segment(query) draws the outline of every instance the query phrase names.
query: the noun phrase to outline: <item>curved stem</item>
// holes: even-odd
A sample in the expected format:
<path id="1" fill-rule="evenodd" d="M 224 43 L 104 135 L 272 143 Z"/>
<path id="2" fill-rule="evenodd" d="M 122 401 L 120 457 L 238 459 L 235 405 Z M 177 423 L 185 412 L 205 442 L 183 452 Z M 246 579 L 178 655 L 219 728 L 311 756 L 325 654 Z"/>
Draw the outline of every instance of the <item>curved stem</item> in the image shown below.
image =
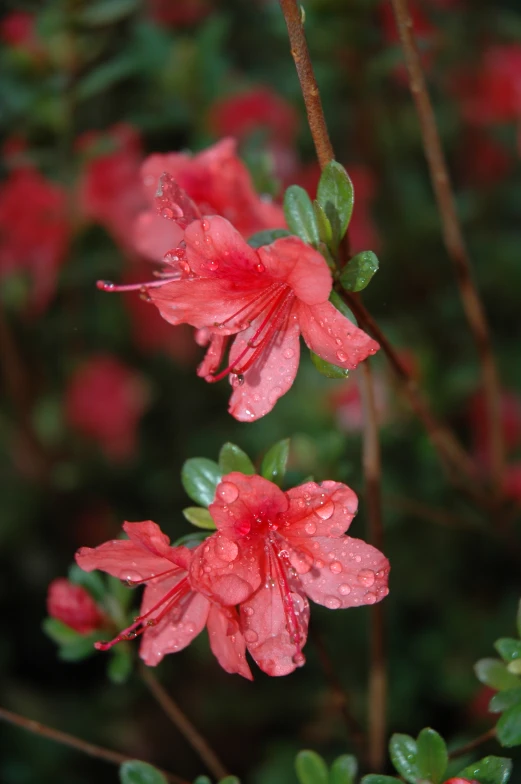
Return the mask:
<path id="1" fill-rule="evenodd" d="M 119 765 L 135 758 L 91 743 L 61 731 L 25 717 L 0 707 L 0 720 L 19 727 L 32 733 L 77 750 L 92 757 L 114 764 Z M 189 784 L 187 781 L 167 771 L 157 768 L 171 784 Z"/>
<path id="2" fill-rule="evenodd" d="M 226 769 L 204 738 L 185 715 L 148 668 L 142 665 L 140 669 L 142 679 L 162 709 L 196 752 L 212 774 L 218 780 L 229 775 Z"/>
<path id="3" fill-rule="evenodd" d="M 493 727 L 480 735 L 472 741 L 450 752 L 449 753 L 449 759 L 454 759 L 464 755 L 490 740 L 496 736 L 496 728 Z"/>
<path id="4" fill-rule="evenodd" d="M 472 333 L 479 357 L 491 439 L 491 464 L 492 478 L 497 495 L 501 493 L 504 465 L 504 444 L 501 423 L 500 400 L 500 384 L 486 316 L 473 276 L 471 260 L 464 240 L 460 222 L 457 214 L 455 200 L 434 113 L 422 68 L 420 56 L 413 32 L 413 25 L 406 0 L 391 0 L 408 71 L 411 92 L 419 119 L 425 154 L 441 220 L 444 242 L 449 256 L 454 266 L 462 304 Z"/>

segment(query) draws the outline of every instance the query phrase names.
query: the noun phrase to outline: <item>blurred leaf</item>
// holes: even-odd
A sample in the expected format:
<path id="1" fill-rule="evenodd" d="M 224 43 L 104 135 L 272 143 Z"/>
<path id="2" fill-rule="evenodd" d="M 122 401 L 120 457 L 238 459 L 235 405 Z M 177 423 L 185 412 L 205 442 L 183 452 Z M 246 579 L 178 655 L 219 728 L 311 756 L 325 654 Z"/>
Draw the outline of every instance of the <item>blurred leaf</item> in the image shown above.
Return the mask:
<path id="1" fill-rule="evenodd" d="M 140 4 L 138 0 L 99 0 L 98 2 L 90 3 L 88 7 L 81 11 L 77 19 L 82 23 L 91 26 L 100 26 L 113 24 L 130 15 L 136 11 Z"/>
<path id="2" fill-rule="evenodd" d="M 521 659 L 516 658 L 507 664 L 507 668 L 508 672 L 513 674 L 517 676 L 521 675 Z"/>
<path id="3" fill-rule="evenodd" d="M 354 199 L 354 192 L 353 185 L 344 167 L 336 161 L 331 161 L 322 172 L 317 191 L 317 201 L 323 209 L 332 227 L 333 241 L 336 247 L 343 237 L 347 229 L 353 211 Z"/>
<path id="4" fill-rule="evenodd" d="M 503 758 L 495 756 L 488 756 L 467 766 L 458 773 L 458 778 L 470 780 L 476 780 L 482 784 L 506 784 L 510 776 L 512 768 L 512 761 L 507 758 Z"/>
<path id="5" fill-rule="evenodd" d="M 191 499 L 202 506 L 207 507 L 213 502 L 216 488 L 222 477 L 222 473 L 217 463 L 206 458 L 191 458 L 184 463 L 181 474 L 181 478 L 183 486 L 186 492 Z"/>
<path id="6" fill-rule="evenodd" d="M 306 191 L 298 185 L 292 185 L 286 191 L 284 197 L 284 213 L 289 229 L 295 234 L 310 245 L 317 246 L 320 238 L 314 210 L 310 199 Z"/>
<path id="7" fill-rule="evenodd" d="M 286 470 L 287 463 L 289 455 L 290 443 L 290 438 L 280 441 L 271 447 L 264 456 L 261 466 L 261 475 L 265 478 L 280 486 L 282 484 Z"/>
<path id="8" fill-rule="evenodd" d="M 51 638 L 54 642 L 60 645 L 68 644 L 72 642 L 75 642 L 82 637 L 78 632 L 55 618 L 47 617 L 42 623 L 43 630 L 47 636 Z"/>
<path id="9" fill-rule="evenodd" d="M 284 237 L 293 236 L 290 232 L 284 229 L 273 229 L 271 230 L 264 230 L 256 233 L 249 237 L 247 241 L 252 248 L 258 248 L 272 243 L 277 239 Z"/>
<path id="10" fill-rule="evenodd" d="M 509 672 L 504 663 L 497 659 L 489 658 L 485 658 L 478 661 L 475 665 L 474 669 L 477 677 L 481 682 L 490 687 L 499 691 L 515 688 L 519 686 L 519 681 L 517 677 Z"/>
<path id="11" fill-rule="evenodd" d="M 348 377 L 349 373 L 348 369 L 341 368 L 326 361 L 310 350 L 310 356 L 314 366 L 321 374 L 328 378 L 340 379 L 344 379 Z"/>
<path id="12" fill-rule="evenodd" d="M 231 775 L 223 778 L 219 780 L 218 784 L 240 784 L 240 779 L 235 776 Z"/>
<path id="13" fill-rule="evenodd" d="M 521 641 L 513 638 L 500 638 L 494 644 L 494 646 L 505 662 L 509 662 L 521 658 Z"/>
<path id="14" fill-rule="evenodd" d="M 227 442 L 222 447 L 219 454 L 218 463 L 223 475 L 236 471 L 240 472 L 247 475 L 252 475 L 256 473 L 254 465 L 246 453 L 233 443 Z"/>
<path id="15" fill-rule="evenodd" d="M 93 655 L 96 651 L 93 644 L 100 639 L 100 632 L 94 632 L 87 635 L 79 635 L 76 641 L 61 645 L 58 651 L 58 657 L 63 661 L 73 662 L 85 659 Z"/>
<path id="16" fill-rule="evenodd" d="M 419 734 L 417 740 L 417 754 L 416 761 L 421 774 L 421 778 L 437 784 L 442 781 L 448 762 L 448 756 L 446 744 L 442 737 L 434 730 L 430 728 L 425 728 Z"/>
<path id="17" fill-rule="evenodd" d="M 497 738 L 501 745 L 505 747 L 511 747 L 521 744 L 521 704 L 517 704 L 504 711 L 496 726 Z"/>
<path id="18" fill-rule="evenodd" d="M 493 696 L 490 701 L 488 708 L 489 711 L 495 713 L 499 713 L 513 706 L 521 703 L 521 684 L 519 687 L 502 691 Z"/>
<path id="19" fill-rule="evenodd" d="M 378 257 L 371 251 L 364 251 L 354 256 L 343 269 L 340 278 L 340 282 L 344 289 L 348 291 L 358 292 L 364 289 L 368 284 L 379 267 Z"/>
<path id="20" fill-rule="evenodd" d="M 137 64 L 135 58 L 129 54 L 123 54 L 99 66 L 91 71 L 85 76 L 79 80 L 75 93 L 77 101 L 87 100 L 101 93 L 108 91 L 111 87 L 119 82 L 128 78 L 135 74 L 137 70 Z"/>
<path id="21" fill-rule="evenodd" d="M 205 540 L 209 534 L 205 533 L 202 531 L 195 531 L 188 534 L 182 536 L 177 539 L 173 542 L 174 546 L 179 546 L 183 545 L 189 548 L 197 547 L 201 542 Z"/>
<path id="22" fill-rule="evenodd" d="M 328 771 L 326 763 L 320 755 L 313 751 L 307 750 L 303 750 L 297 754 L 295 761 L 295 770 L 300 784 L 328 784 Z"/>
<path id="23" fill-rule="evenodd" d="M 193 780 L 193 784 L 212 784 L 212 782 L 210 778 L 206 776 L 202 775 Z"/>
<path id="24" fill-rule="evenodd" d="M 376 774 L 371 774 L 364 776 L 361 780 L 361 784 L 396 784 L 401 781 L 398 778 L 384 775 Z"/>
<path id="25" fill-rule="evenodd" d="M 520 599 L 518 606 L 517 614 L 516 619 L 516 623 L 517 627 L 518 635 L 521 639 L 521 601 Z"/>
<path id="26" fill-rule="evenodd" d="M 317 200 L 313 201 L 313 206 L 320 239 L 326 246 L 330 247 L 333 240 L 333 233 L 331 224 L 321 204 Z"/>
<path id="27" fill-rule="evenodd" d="M 106 591 L 106 586 L 102 577 L 98 571 L 86 572 L 79 567 L 75 562 L 69 568 L 68 573 L 68 577 L 71 582 L 84 588 L 90 593 L 95 600 L 99 602 L 103 601 Z"/>
<path id="28" fill-rule="evenodd" d="M 356 777 L 358 768 L 358 764 L 355 756 L 347 754 L 338 757 L 333 762 L 329 774 L 329 784 L 355 784 Z"/>
<path id="29" fill-rule="evenodd" d="M 190 523 L 199 528 L 209 530 L 215 530 L 216 526 L 210 514 L 206 508 L 198 507 L 189 507 L 184 509 L 183 510 L 183 515 Z"/>
<path id="30" fill-rule="evenodd" d="M 119 771 L 120 780 L 121 784 L 167 784 L 166 777 L 150 764 L 136 760 L 131 760 L 122 764 Z"/>
<path id="31" fill-rule="evenodd" d="M 132 671 L 132 655 L 128 646 L 120 645 L 115 646 L 112 650 L 112 655 L 107 667 L 107 674 L 110 680 L 117 685 L 126 682 Z"/>
<path id="32" fill-rule="evenodd" d="M 417 743 L 411 736 L 404 734 L 394 733 L 390 739 L 389 748 L 391 758 L 394 766 L 404 779 L 412 784 L 416 784 L 416 781 L 422 777 L 420 769 L 417 763 Z"/>

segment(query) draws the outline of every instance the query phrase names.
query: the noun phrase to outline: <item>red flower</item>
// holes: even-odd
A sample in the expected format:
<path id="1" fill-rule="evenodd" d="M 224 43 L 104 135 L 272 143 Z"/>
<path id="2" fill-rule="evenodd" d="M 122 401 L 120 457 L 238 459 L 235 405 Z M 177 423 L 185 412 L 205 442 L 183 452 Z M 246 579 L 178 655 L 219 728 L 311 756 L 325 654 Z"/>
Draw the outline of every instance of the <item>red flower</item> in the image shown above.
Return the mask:
<path id="1" fill-rule="evenodd" d="M 100 354 L 92 357 L 76 371 L 69 383 L 66 393 L 65 407 L 67 420 L 70 426 L 89 438 L 97 441 L 109 459 L 116 460 L 123 460 L 131 457 L 135 450 L 137 425 L 148 403 L 147 389 L 142 379 L 136 372 L 111 355 Z"/>
<path id="2" fill-rule="evenodd" d="M 472 71 L 460 74 L 455 83 L 458 96 L 463 102 L 463 113 L 470 122 L 480 125 L 517 121 L 521 115 L 521 45 L 517 44 L 493 45 L 487 49 L 479 66 L 473 66 Z"/>
<path id="3" fill-rule="evenodd" d="M 182 27 L 186 25 L 191 25 L 202 20 L 211 12 L 212 8 L 209 0 L 174 0 L 148 0 L 149 13 L 156 23 L 176 27 Z"/>
<path id="4" fill-rule="evenodd" d="M 232 139 L 225 139 L 192 157 L 183 153 L 155 154 L 148 157 L 142 167 L 142 176 L 146 194 L 151 208 L 140 215 L 136 227 L 135 238 L 137 250 L 147 257 L 161 262 L 165 254 L 177 246 L 183 238 L 183 231 L 189 222 L 204 215 L 221 215 L 227 218 L 243 236 L 247 237 L 261 230 L 286 227 L 282 208 L 268 201 L 263 201 L 254 191 L 249 173 L 236 154 L 236 142 Z M 154 203 L 160 178 L 165 173 L 175 180 L 176 198 L 158 214 Z"/>
<path id="5" fill-rule="evenodd" d="M 85 217 L 106 227 L 117 243 L 128 249 L 133 247 L 133 238 L 134 223 L 139 212 L 145 205 L 140 173 L 142 158 L 141 141 L 138 131 L 128 124 L 114 125 L 108 132 L 89 132 L 82 135 L 78 142 L 78 147 L 88 157 L 79 186 L 79 197 L 80 209 Z"/>
<path id="6" fill-rule="evenodd" d="M 0 188 L 0 278 L 25 271 L 32 279 L 31 302 L 39 312 L 46 307 L 55 290 L 58 268 L 65 259 L 69 240 L 69 227 L 67 211 L 67 194 L 62 187 L 45 179 L 37 170 L 27 165 L 11 172 Z"/>
<path id="7" fill-rule="evenodd" d="M 47 608 L 49 616 L 60 621 L 81 634 L 87 634 L 103 627 L 107 620 L 105 615 L 88 592 L 82 587 L 74 584 L 64 578 L 57 578 L 49 585 L 47 597 Z"/>
<path id="8" fill-rule="evenodd" d="M 172 324 L 188 323 L 200 329 L 199 342 L 210 347 L 197 373 L 208 381 L 216 381 L 229 375 L 233 388 L 229 411 L 239 421 L 253 421 L 265 415 L 292 385 L 298 368 L 301 332 L 309 348 L 325 360 L 350 370 L 378 349 L 378 344 L 340 313 L 328 300 L 332 286 L 331 274 L 323 256 L 296 237 L 285 237 L 257 250 L 252 249 L 227 220 L 217 216 L 203 220 L 191 222 L 185 232 L 184 246 L 166 255 L 167 269 L 160 279 L 142 287 L 165 319 Z M 231 348 L 228 367 L 217 373 L 230 335 L 236 336 Z M 114 284 L 100 283 L 101 288 L 116 290 Z M 175 215 L 176 205 L 172 203 L 170 210 Z"/>
<path id="9" fill-rule="evenodd" d="M 284 99 L 268 87 L 260 86 L 241 93 L 220 99 L 214 103 L 210 110 L 209 121 L 211 129 L 217 136 L 233 136 L 240 140 L 246 138 L 254 132 L 261 130 L 266 131 L 269 142 L 275 141 L 286 146 L 292 145 L 298 131 L 299 118 L 295 108 Z"/>
<path id="10" fill-rule="evenodd" d="M 229 607 L 220 607 L 192 588 L 188 575 L 189 566 L 193 553 L 185 547 L 171 547 L 169 539 L 153 521 L 123 524 L 123 528 L 130 539 L 109 541 L 96 548 L 81 548 L 76 555 L 77 564 L 86 571 L 100 569 L 132 585 L 145 584 L 140 616 L 111 642 L 96 643 L 98 649 L 105 650 L 120 641 L 143 635 L 140 656 L 148 666 L 156 666 L 166 654 L 183 650 L 207 625 L 211 649 L 221 665 L 227 672 L 240 674 L 249 679 L 253 679 L 245 658 L 244 638 L 239 628 L 237 610 Z"/>
<path id="11" fill-rule="evenodd" d="M 474 452 L 478 461 L 486 467 L 490 464 L 491 441 L 485 396 L 481 390 L 472 395 L 468 405 L 471 432 L 473 440 Z M 501 395 L 500 404 L 501 426 L 503 436 L 507 450 L 513 450 L 521 441 L 521 401 L 517 395 L 512 392 L 504 390 Z"/>
<path id="12" fill-rule="evenodd" d="M 42 45 L 37 36 L 35 26 L 35 15 L 31 13 L 20 11 L 13 11 L 4 17 L 0 23 L 0 39 L 9 46 L 21 50 L 34 57 L 39 58 L 44 54 Z"/>
<path id="13" fill-rule="evenodd" d="M 310 482 L 285 492 L 264 478 L 234 472 L 225 476 L 217 487 L 215 500 L 208 508 L 219 530 L 196 549 L 191 566 L 191 578 L 196 588 L 225 606 L 240 605 L 241 626 L 249 651 L 261 669 L 270 675 L 285 675 L 304 663 L 302 648 L 306 641 L 309 613 L 307 597 L 331 609 L 344 608 L 376 603 L 387 595 L 388 561 L 378 550 L 362 541 L 344 535 L 357 509 L 357 499 L 353 491 L 343 484 L 327 481 L 320 485 Z"/>
<path id="14" fill-rule="evenodd" d="M 416 2 L 409 2 L 408 7 L 412 22 L 413 32 L 419 43 L 428 45 L 428 50 L 421 52 L 422 65 L 427 71 L 433 66 L 433 55 L 432 48 L 438 36 L 438 31 Z M 387 44 L 393 46 L 399 45 L 399 35 L 395 18 L 391 4 L 386 1 L 377 6 L 384 38 Z M 393 68 L 393 73 L 396 80 L 401 83 L 407 85 L 408 81 L 406 66 L 401 64 Z"/>

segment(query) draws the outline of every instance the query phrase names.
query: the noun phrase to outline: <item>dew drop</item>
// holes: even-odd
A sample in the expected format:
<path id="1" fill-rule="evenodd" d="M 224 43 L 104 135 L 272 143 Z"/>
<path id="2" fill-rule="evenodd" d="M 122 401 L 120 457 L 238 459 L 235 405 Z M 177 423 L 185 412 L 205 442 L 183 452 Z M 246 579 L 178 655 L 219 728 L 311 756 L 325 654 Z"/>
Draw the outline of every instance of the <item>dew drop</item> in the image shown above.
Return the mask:
<path id="1" fill-rule="evenodd" d="M 348 357 L 346 353 L 344 351 L 340 350 L 336 352 L 336 356 L 339 361 L 344 362 L 348 359 Z"/>
<path id="2" fill-rule="evenodd" d="M 254 613 L 254 608 L 253 608 L 250 606 L 243 606 L 243 611 L 247 616 L 251 617 Z"/>
<path id="3" fill-rule="evenodd" d="M 218 270 L 219 266 L 218 262 L 214 260 L 211 260 L 206 266 L 207 269 L 211 272 Z M 208 241 L 211 238 L 207 238 Z"/>
<path id="4" fill-rule="evenodd" d="M 317 559 L 314 564 L 317 569 L 320 569 L 324 567 L 324 561 Z"/>
<path id="5" fill-rule="evenodd" d="M 314 510 L 316 515 L 322 520 L 326 520 L 330 519 L 333 514 L 335 507 L 334 502 L 330 501 L 325 504 L 319 507 Z"/>
<path id="6" fill-rule="evenodd" d="M 230 562 L 236 559 L 238 554 L 238 547 L 235 542 L 225 538 L 221 538 L 216 546 L 216 552 L 219 558 L 227 562 Z"/>
<path id="7" fill-rule="evenodd" d="M 258 637 L 257 633 L 250 629 L 244 632 L 244 637 L 247 643 L 253 643 L 257 641 Z"/>
<path id="8" fill-rule="evenodd" d="M 141 582 L 141 575 L 135 571 L 127 569 L 122 571 L 119 575 L 119 579 L 125 582 L 130 586 L 134 585 Z"/>
<path id="9" fill-rule="evenodd" d="M 287 359 L 291 359 L 294 355 L 294 350 L 290 348 L 289 348 L 284 351 L 284 357 Z"/>
<path id="10" fill-rule="evenodd" d="M 174 215 L 174 214 L 173 210 L 167 207 L 165 207 L 162 212 L 162 216 L 166 219 L 173 219 Z"/>
<path id="11" fill-rule="evenodd" d="M 204 219 L 203 219 L 201 223 L 202 230 L 204 231 L 208 231 L 210 228 L 210 224 L 208 220 Z"/>
<path id="12" fill-rule="evenodd" d="M 368 569 L 362 569 L 358 574 L 357 578 L 359 583 L 364 586 L 369 588 L 374 584 L 375 580 L 375 574 L 372 570 Z"/>
<path id="13" fill-rule="evenodd" d="M 243 385 L 245 381 L 244 375 L 242 374 L 232 374 L 230 377 L 230 382 L 233 388 L 234 387 L 239 387 Z"/>
<path id="14" fill-rule="evenodd" d="M 293 663 L 298 667 L 302 667 L 304 665 L 306 661 L 305 657 L 303 653 L 299 652 L 294 655 L 292 659 Z"/>
<path id="15" fill-rule="evenodd" d="M 334 574 L 338 574 L 342 572 L 343 568 L 341 563 L 338 561 L 333 561 L 330 565 L 329 567 L 330 571 Z"/>
<path id="16" fill-rule="evenodd" d="M 305 531 L 308 535 L 313 536 L 316 532 L 317 528 L 315 524 L 313 522 L 309 522 L 304 526 Z"/>
<path id="17" fill-rule="evenodd" d="M 341 584 L 339 587 L 339 592 L 342 596 L 346 596 L 350 594 L 351 592 L 351 587 L 347 584 Z"/>
<path id="18" fill-rule="evenodd" d="M 224 481 L 220 483 L 217 488 L 216 493 L 221 500 L 227 504 L 232 503 L 236 500 L 239 494 L 239 491 L 236 485 L 231 482 Z"/>
<path id="19" fill-rule="evenodd" d="M 365 595 L 364 600 L 366 604 L 375 604 L 377 600 L 377 596 L 373 593 L 368 591 Z"/>
<path id="20" fill-rule="evenodd" d="M 330 609 L 337 609 L 341 606 L 341 602 L 337 597 L 333 596 L 326 596 L 324 602 L 325 606 Z"/>
<path id="21" fill-rule="evenodd" d="M 255 268 L 258 273 L 263 273 L 265 270 L 265 265 L 261 262 L 259 262 L 259 263 L 255 265 Z"/>

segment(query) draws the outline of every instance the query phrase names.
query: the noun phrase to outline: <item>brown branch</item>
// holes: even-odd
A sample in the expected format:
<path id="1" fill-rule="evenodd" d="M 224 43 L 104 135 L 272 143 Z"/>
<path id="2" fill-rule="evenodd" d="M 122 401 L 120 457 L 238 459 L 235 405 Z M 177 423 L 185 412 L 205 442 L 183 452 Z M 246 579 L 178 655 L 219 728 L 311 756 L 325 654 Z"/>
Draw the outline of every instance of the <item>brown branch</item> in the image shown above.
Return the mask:
<path id="1" fill-rule="evenodd" d="M 464 755 L 472 751 L 481 745 L 496 737 L 496 728 L 493 727 L 480 735 L 472 741 L 454 750 L 449 752 L 449 759 L 454 759 Z"/>
<path id="2" fill-rule="evenodd" d="M 181 733 L 196 752 L 212 774 L 219 780 L 229 775 L 226 769 L 207 742 L 164 689 L 148 667 L 142 665 L 140 670 L 142 679 L 154 697 L 168 717 Z"/>
<path id="3" fill-rule="evenodd" d="M 135 758 L 115 751 L 98 746 L 61 731 L 7 710 L 0 706 L 0 720 L 12 724 L 32 733 L 69 747 L 95 758 L 114 764 L 119 765 Z M 164 775 L 166 779 L 174 784 L 190 784 L 183 779 L 169 772 L 156 767 Z"/>
<path id="4" fill-rule="evenodd" d="M 383 769 L 386 757 L 387 671 L 383 607 L 380 603 L 371 608 L 370 630 L 369 713 L 368 761 L 370 769 L 378 772 Z M 381 461 L 377 413 L 374 392 L 373 376 L 370 361 L 362 363 L 361 387 L 364 413 L 363 450 L 363 465 L 365 485 L 368 532 L 368 541 L 380 551 L 383 546 L 383 536 L 381 490 Z"/>
<path id="5" fill-rule="evenodd" d="M 319 90 L 314 73 L 305 36 L 303 10 L 295 0 L 280 0 L 280 4 L 285 20 L 288 31 L 292 56 L 294 60 L 306 109 L 310 129 L 320 166 L 322 170 L 334 157 L 333 149 L 330 141 L 321 101 Z"/>
<path id="6" fill-rule="evenodd" d="M 504 468 L 504 446 L 500 413 L 500 384 L 486 316 L 473 278 L 471 261 L 465 243 L 456 209 L 455 200 L 432 105 L 430 99 L 413 30 L 413 25 L 406 0 L 391 0 L 408 71 L 410 88 L 418 116 L 422 135 L 424 150 L 441 219 L 443 237 L 448 254 L 454 266 L 462 304 L 475 342 L 480 362 L 483 388 L 487 407 L 487 415 L 491 437 L 491 471 L 496 493 L 500 495 Z"/>

